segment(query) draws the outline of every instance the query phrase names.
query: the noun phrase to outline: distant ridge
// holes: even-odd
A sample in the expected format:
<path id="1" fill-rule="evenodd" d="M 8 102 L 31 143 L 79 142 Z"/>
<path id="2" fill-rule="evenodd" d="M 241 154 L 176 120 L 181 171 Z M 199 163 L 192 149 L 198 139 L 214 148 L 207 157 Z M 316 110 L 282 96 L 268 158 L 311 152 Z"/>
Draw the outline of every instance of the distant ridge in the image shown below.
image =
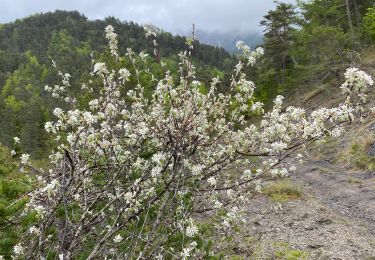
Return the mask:
<path id="1" fill-rule="evenodd" d="M 236 46 L 236 42 L 241 40 L 246 44 L 252 48 L 253 48 L 262 44 L 263 38 L 262 33 L 256 31 L 248 32 L 234 31 L 224 32 L 218 31 L 214 31 L 196 30 L 196 39 L 202 43 L 215 46 L 224 48 L 227 51 L 232 54 L 238 53 Z M 186 35 L 188 38 L 191 34 L 191 31 L 186 33 L 181 33 L 181 35 Z"/>

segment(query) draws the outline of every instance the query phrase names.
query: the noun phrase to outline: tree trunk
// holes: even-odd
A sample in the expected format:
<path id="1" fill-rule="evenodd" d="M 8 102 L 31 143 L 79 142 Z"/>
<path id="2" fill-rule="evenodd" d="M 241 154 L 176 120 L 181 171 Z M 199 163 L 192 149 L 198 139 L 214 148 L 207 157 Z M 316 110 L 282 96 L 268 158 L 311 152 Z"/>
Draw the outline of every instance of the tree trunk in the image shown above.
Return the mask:
<path id="1" fill-rule="evenodd" d="M 360 25 L 361 17 L 358 6 L 357 1 L 358 0 L 353 0 L 355 12 L 356 22 L 356 26 L 359 27 Z"/>
<path id="2" fill-rule="evenodd" d="M 350 10 L 349 0 L 345 0 L 346 8 L 347 15 L 348 19 L 349 28 L 352 32 L 353 30 L 353 26 Z"/>
<path id="3" fill-rule="evenodd" d="M 350 6 L 349 0 L 345 0 L 346 9 L 348 21 L 349 28 L 351 36 L 352 46 L 352 50 L 354 47 L 354 35 L 352 19 L 351 17 Z"/>
<path id="4" fill-rule="evenodd" d="M 286 55 L 284 54 L 282 58 L 282 78 L 281 82 L 283 85 L 285 81 L 286 67 Z"/>

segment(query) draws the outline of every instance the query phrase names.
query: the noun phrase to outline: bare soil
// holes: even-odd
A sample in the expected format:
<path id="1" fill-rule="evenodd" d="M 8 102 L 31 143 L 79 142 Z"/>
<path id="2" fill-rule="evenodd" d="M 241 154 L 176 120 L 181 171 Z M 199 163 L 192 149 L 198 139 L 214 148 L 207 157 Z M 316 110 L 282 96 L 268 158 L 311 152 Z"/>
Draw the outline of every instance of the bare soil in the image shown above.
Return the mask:
<path id="1" fill-rule="evenodd" d="M 244 256 L 245 259 L 375 259 L 375 176 L 370 173 L 356 173 L 348 172 L 338 166 L 320 160 L 318 161 L 310 161 L 300 166 L 297 174 L 293 175 L 292 182 L 296 185 L 302 187 L 303 195 L 301 199 L 293 199 L 281 204 L 274 202 L 265 196 L 259 196 L 252 201 L 248 208 L 247 226 L 241 232 L 241 238 L 237 241 L 233 251 L 238 255 Z"/>

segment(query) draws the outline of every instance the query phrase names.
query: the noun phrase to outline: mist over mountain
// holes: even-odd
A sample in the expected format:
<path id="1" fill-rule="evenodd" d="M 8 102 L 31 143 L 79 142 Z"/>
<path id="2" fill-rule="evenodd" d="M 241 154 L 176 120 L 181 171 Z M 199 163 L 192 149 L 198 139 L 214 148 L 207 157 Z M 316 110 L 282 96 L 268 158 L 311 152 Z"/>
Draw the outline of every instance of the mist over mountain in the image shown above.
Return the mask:
<path id="1" fill-rule="evenodd" d="M 199 42 L 224 48 L 226 50 L 231 53 L 237 53 L 238 51 L 236 47 L 236 42 L 240 40 L 244 42 L 249 46 L 253 48 L 258 45 L 262 44 L 263 35 L 258 31 L 250 31 L 246 32 L 238 31 L 216 31 L 196 30 L 196 37 Z M 192 32 L 187 32 L 182 35 L 190 36 Z"/>

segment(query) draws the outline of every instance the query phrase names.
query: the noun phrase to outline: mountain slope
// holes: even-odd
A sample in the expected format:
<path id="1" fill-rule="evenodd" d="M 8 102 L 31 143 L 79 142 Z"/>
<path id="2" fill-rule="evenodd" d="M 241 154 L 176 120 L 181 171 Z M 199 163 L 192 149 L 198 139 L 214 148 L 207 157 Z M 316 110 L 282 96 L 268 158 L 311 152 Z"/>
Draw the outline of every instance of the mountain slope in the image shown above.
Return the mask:
<path id="1" fill-rule="evenodd" d="M 143 50 L 150 54 L 149 62 L 156 75 L 162 76 L 160 67 L 156 59 L 152 58 L 153 46 L 151 40 L 146 38 L 143 27 L 133 22 L 124 22 L 112 17 L 101 20 L 91 21 L 77 11 L 56 11 L 43 14 L 38 14 L 6 24 L 0 25 L 0 142 L 8 146 L 12 146 L 12 137 L 17 136 L 21 137 L 23 150 L 31 154 L 35 157 L 40 157 L 46 150 L 48 141 L 44 131 L 44 123 L 54 118 L 51 111 L 57 105 L 44 90 L 45 85 L 53 86 L 61 81 L 51 64 L 54 59 L 60 71 L 71 74 L 72 91 L 79 91 L 80 82 L 90 73 L 91 59 L 91 52 L 95 58 L 105 58 L 98 55 L 107 49 L 104 28 L 109 24 L 113 26 L 118 36 L 119 52 L 123 54 L 127 48 L 132 48 L 136 54 Z M 221 76 L 224 82 L 229 79 L 229 75 L 234 66 L 235 58 L 222 48 L 202 44 L 194 41 L 193 60 L 197 68 L 197 77 L 202 81 L 208 83 L 214 76 Z M 178 78 L 178 53 L 186 49 L 186 38 L 165 32 L 161 32 L 157 37 L 158 47 L 162 60 L 170 69 L 172 74 Z M 144 83 L 146 87 L 152 88 L 152 82 L 144 77 Z"/>

